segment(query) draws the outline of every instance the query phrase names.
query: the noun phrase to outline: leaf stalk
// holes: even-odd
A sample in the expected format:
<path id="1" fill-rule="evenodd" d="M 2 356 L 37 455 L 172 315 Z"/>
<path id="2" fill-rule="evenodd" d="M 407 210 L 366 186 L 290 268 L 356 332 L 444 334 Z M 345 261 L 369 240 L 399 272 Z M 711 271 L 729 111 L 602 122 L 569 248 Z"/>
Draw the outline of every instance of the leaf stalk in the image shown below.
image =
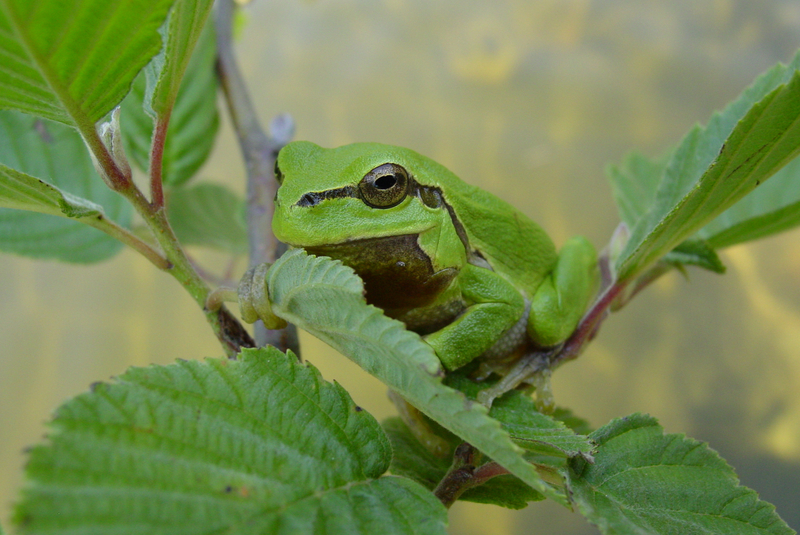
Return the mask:
<path id="1" fill-rule="evenodd" d="M 163 115 L 159 115 L 155 122 L 150 159 L 150 179 L 151 205 L 156 209 L 164 208 L 163 174 L 163 158 L 166 139 L 170 116 L 169 111 Z"/>
<path id="2" fill-rule="evenodd" d="M 107 219 L 95 220 L 91 224 L 134 248 L 154 264 L 178 280 L 204 312 L 205 316 L 227 355 L 233 358 L 243 347 L 254 347 L 253 340 L 238 320 L 223 305 L 212 311 L 206 307 L 207 297 L 211 290 L 192 266 L 169 223 L 163 201 L 163 192 L 161 184 L 161 160 L 168 121 L 160 117 L 156 131 L 165 135 L 154 137 L 153 150 L 157 164 L 151 166 L 151 187 L 154 193 L 154 202 L 149 201 L 133 181 L 131 175 L 123 172 L 115 161 L 109 149 L 103 142 L 95 128 L 81 130 L 98 167 L 98 171 L 108 186 L 125 197 L 142 218 L 162 250 L 163 255 L 131 233 L 111 223 Z"/>

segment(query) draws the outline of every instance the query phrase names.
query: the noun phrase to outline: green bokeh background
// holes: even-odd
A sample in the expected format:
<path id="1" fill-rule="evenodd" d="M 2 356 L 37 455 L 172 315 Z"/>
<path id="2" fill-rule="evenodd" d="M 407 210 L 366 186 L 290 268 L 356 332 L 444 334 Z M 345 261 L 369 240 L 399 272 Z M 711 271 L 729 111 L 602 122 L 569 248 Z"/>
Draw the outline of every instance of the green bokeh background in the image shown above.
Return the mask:
<path id="1" fill-rule="evenodd" d="M 247 20 L 238 43 L 242 67 L 263 121 L 284 110 L 295 116 L 298 138 L 329 146 L 368 140 L 409 146 L 445 164 L 464 179 L 500 195 L 541 223 L 559 244 L 575 233 L 585 234 L 599 249 L 606 243 L 618 220 L 602 168 L 634 148 L 654 156 L 677 142 L 688 129 L 736 96 L 756 75 L 779 60 L 788 61 L 800 45 L 800 4 L 793 0 L 658 0 L 642 1 L 562 0 L 446 1 L 403 0 L 257 0 L 246 8 Z M 800 230 L 722 252 L 730 271 L 723 277 L 691 269 L 689 281 L 671 273 L 609 320 L 586 354 L 554 375 L 555 398 L 598 426 L 615 417 L 642 410 L 658 417 L 669 432 L 683 432 L 708 442 L 736 468 L 743 482 L 772 502 L 791 527 L 800 528 L 800 278 Z M 23 447 L 41 440 L 49 414 L 63 400 L 132 366 L 222 354 L 195 305 L 173 280 L 127 250 L 110 262 L 88 267 L 39 262 L 5 255 L 0 258 L 0 518 L 4 518 L 22 482 Z M 462 502 L 452 508 L 450 534 L 596 534 L 579 516 L 553 504 L 534 504 L 519 513 Z M 393 413 L 382 385 L 310 337 L 303 337 L 304 357 L 351 391 L 357 403 L 380 419 Z M 212 158 L 201 172 L 200 180 L 219 181 L 243 193 L 245 172 L 230 128 L 225 126 Z M 198 259 L 221 266 L 220 256 L 196 251 Z"/>

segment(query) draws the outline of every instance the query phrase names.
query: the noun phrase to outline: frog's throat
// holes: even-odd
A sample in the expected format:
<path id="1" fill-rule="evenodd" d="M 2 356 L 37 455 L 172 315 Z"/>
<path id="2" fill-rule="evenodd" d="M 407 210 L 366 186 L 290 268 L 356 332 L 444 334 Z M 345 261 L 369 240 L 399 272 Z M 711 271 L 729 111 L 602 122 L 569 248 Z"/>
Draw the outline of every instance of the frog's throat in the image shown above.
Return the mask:
<path id="1" fill-rule="evenodd" d="M 364 282 L 367 302 L 383 309 L 394 310 L 406 310 L 425 306 L 433 302 L 450 284 L 459 272 L 453 267 L 436 271 L 429 256 L 419 247 L 417 234 L 402 235 L 354 240 L 337 244 L 305 247 L 309 253 L 329 257 L 340 260 L 346 265 L 354 269 Z"/>

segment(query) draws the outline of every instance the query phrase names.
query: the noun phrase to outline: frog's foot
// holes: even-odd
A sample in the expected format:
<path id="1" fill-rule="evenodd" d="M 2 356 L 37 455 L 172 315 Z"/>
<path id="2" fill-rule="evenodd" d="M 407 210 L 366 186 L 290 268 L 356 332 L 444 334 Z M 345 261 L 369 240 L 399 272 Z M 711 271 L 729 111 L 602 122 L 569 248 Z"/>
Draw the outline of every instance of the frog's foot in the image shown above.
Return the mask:
<path id="1" fill-rule="evenodd" d="M 500 353 L 504 356 L 499 357 L 488 352 L 481 356 L 478 367 L 470 374 L 471 380 L 479 382 L 483 381 L 495 374 L 502 377 L 507 375 L 514 369 L 518 362 L 528 354 L 524 345 L 520 345 L 511 351 L 507 351 Z"/>
<path id="2" fill-rule="evenodd" d="M 549 365 L 551 356 L 561 349 L 557 347 L 551 350 L 528 353 L 501 372 L 503 376 L 496 384 L 478 393 L 476 400 L 489 409 L 495 399 L 523 384 L 530 384 L 536 388 L 537 402 L 537 408 L 544 413 L 552 410 L 553 404 L 550 386 L 550 370 Z"/>
<path id="3" fill-rule="evenodd" d="M 238 292 L 240 311 L 243 320 L 249 323 L 253 323 L 261 318 L 267 329 L 281 329 L 287 326 L 286 321 L 274 314 L 272 310 L 266 279 L 267 273 L 272 264 L 264 263 L 253 267 L 245 273 L 239 283 Z"/>
<path id="4" fill-rule="evenodd" d="M 470 374 L 470 377 L 473 381 L 480 382 L 484 381 L 495 374 L 501 376 L 506 376 L 513 367 L 515 362 L 501 362 L 485 360 L 482 360 L 476 370 Z"/>

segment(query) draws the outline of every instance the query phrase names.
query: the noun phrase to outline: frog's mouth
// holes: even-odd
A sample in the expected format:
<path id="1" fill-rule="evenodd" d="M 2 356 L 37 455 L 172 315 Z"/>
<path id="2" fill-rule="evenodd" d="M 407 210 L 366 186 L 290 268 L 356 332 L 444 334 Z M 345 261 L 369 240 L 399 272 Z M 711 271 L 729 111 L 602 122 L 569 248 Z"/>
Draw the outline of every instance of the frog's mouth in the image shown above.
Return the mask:
<path id="1" fill-rule="evenodd" d="M 356 271 L 365 283 L 366 298 L 369 303 L 384 309 L 409 309 L 421 307 L 433 302 L 440 293 L 449 286 L 458 272 L 454 267 L 435 272 L 430 257 L 419 247 L 417 233 L 384 237 L 357 239 L 337 244 L 303 247 L 307 252 L 320 256 L 327 256 L 339 260 Z"/>

